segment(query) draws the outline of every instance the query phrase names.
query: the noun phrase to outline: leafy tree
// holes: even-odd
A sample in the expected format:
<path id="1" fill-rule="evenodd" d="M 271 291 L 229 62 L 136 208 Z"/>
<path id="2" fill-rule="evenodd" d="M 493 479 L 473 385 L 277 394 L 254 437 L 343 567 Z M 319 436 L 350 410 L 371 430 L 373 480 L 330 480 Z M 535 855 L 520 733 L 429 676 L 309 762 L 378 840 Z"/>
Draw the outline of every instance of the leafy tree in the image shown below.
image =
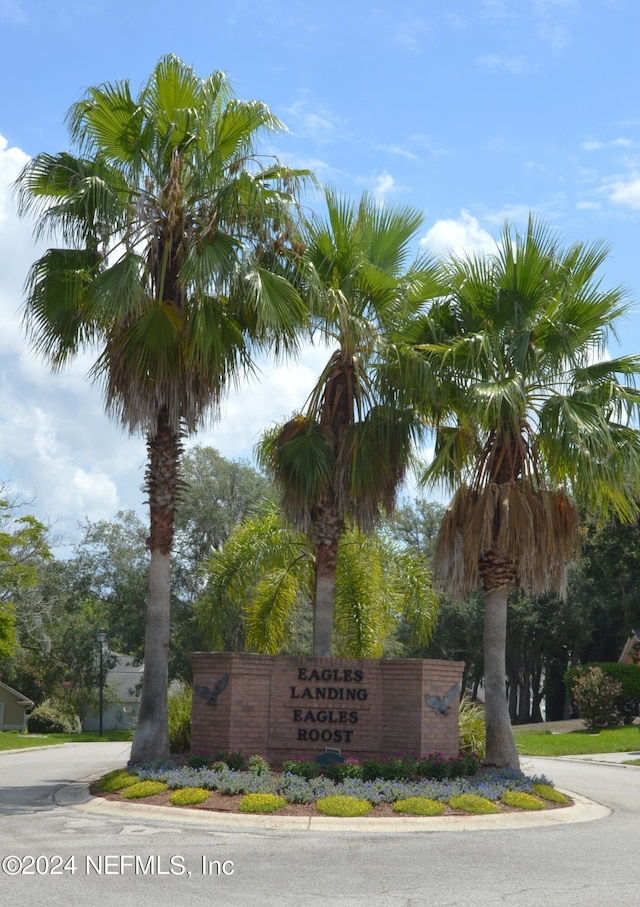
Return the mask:
<path id="1" fill-rule="evenodd" d="M 25 320 L 34 347 L 57 369 L 87 344 L 100 349 L 92 374 L 104 387 L 107 410 L 127 429 L 147 435 L 148 462 L 145 485 L 150 508 L 150 564 L 142 700 L 131 756 L 134 763 L 168 755 L 167 692 L 170 621 L 170 559 L 178 494 L 181 439 L 215 412 L 229 384 L 251 367 L 254 347 L 273 344 L 279 353 L 295 347 L 295 334 L 306 313 L 298 294 L 276 268 L 289 248 L 291 200 L 296 175 L 276 163 L 263 164 L 255 154 L 256 138 L 281 126 L 265 104 L 235 100 L 223 72 L 201 79 L 175 55 L 161 59 L 136 97 L 127 81 L 94 86 L 70 111 L 67 122 L 78 153 L 41 154 L 28 163 L 18 180 L 20 210 L 37 216 L 40 231 L 62 237 L 64 248 L 50 248 L 32 267 L 28 282 Z"/>
<path id="2" fill-rule="evenodd" d="M 634 357 L 606 358 L 606 340 L 627 308 L 620 290 L 604 291 L 598 273 L 608 251 L 600 244 L 576 244 L 564 250 L 545 226 L 531 218 L 523 236 L 506 226 L 493 256 L 451 259 L 443 266 L 445 291 L 413 335 L 433 377 L 423 404 L 436 426 L 435 454 L 424 481 L 442 480 L 458 488 L 445 516 L 436 552 L 436 565 L 451 594 L 462 596 L 480 585 L 484 593 L 484 656 L 488 763 L 507 766 L 519 765 L 505 694 L 505 651 L 508 591 L 516 585 L 536 595 L 565 589 L 565 564 L 577 553 L 579 514 L 569 494 L 602 511 L 610 508 L 626 521 L 637 512 L 628 482 L 637 482 L 640 452 L 639 436 L 628 420 L 637 411 L 638 395 L 630 384 L 640 371 L 640 358 Z"/>
<path id="3" fill-rule="evenodd" d="M 215 551 L 219 550 L 235 527 L 272 495 L 272 487 L 269 481 L 244 460 L 231 461 L 225 458 L 215 449 L 196 445 L 183 455 L 181 467 L 181 478 L 184 483 L 176 513 L 176 536 L 174 548 L 174 558 L 178 566 L 179 586 L 195 600 L 200 590 L 199 578 L 199 565 Z"/>
<path id="4" fill-rule="evenodd" d="M 626 524 L 616 519 L 602 521 L 586 518 L 581 556 L 572 580 L 570 591 L 573 602 L 583 609 L 588 608 L 588 615 L 581 632 L 572 642 L 573 662 L 617 661 L 632 628 L 640 625 L 640 526 L 638 521 Z"/>
<path id="5" fill-rule="evenodd" d="M 144 650 L 144 622 L 149 581 L 149 557 L 146 545 L 146 528 L 134 511 L 119 511 L 113 520 L 85 521 L 83 536 L 75 550 L 74 556 L 64 565 L 67 593 L 78 606 L 83 602 L 94 601 L 100 624 L 108 633 L 110 647 L 113 651 L 131 655 L 142 662 Z"/>
<path id="6" fill-rule="evenodd" d="M 226 648 L 275 653 L 285 650 L 301 651 L 292 636 L 297 607 L 307 607 L 313 596 L 314 576 L 313 551 L 306 536 L 289 524 L 281 510 L 271 505 L 238 526 L 221 550 L 215 553 L 205 566 L 207 584 L 198 608 L 200 625 L 212 648 Z M 337 653 L 345 657 L 378 657 L 382 655 L 397 624 L 404 617 L 412 632 L 414 644 L 424 645 L 432 632 L 437 612 L 437 596 L 432 588 L 430 573 L 419 560 L 398 546 L 381 530 L 367 536 L 351 527 L 342 534 L 337 558 L 335 623 Z"/>
<path id="7" fill-rule="evenodd" d="M 10 684 L 38 702 L 51 698 L 74 713 L 84 714 L 88 708 L 97 706 L 98 676 L 97 635 L 105 617 L 101 603 L 94 599 L 81 599 L 72 582 L 74 576 L 68 561 L 53 560 L 45 546 L 44 551 L 34 551 L 28 584 L 20 588 L 15 597 L 15 609 L 17 644 L 11 656 L 2 663 L 2 677 Z"/>
<path id="8" fill-rule="evenodd" d="M 5 498 L 0 497 L 0 665 L 13 654 L 18 641 L 16 629 L 16 612 L 21 602 L 27 597 L 37 584 L 39 566 L 51 558 L 46 527 L 31 515 L 17 516 L 16 511 L 19 505 Z"/>
<path id="9" fill-rule="evenodd" d="M 326 190 L 326 216 L 314 216 L 302 225 L 304 251 L 299 268 L 304 292 L 308 300 L 315 330 L 334 349 L 304 408 L 283 425 L 266 432 L 258 448 L 258 458 L 280 490 L 285 513 L 295 527 L 310 535 L 315 559 L 313 649 L 316 656 L 330 656 L 339 544 L 350 522 L 368 534 L 379 519 L 381 505 L 389 513 L 409 462 L 412 442 L 423 428 L 412 407 L 401 405 L 395 387 L 386 379 L 385 362 L 395 360 L 396 349 L 390 349 L 390 334 L 424 296 L 430 275 L 426 260 L 409 261 L 410 248 L 423 217 L 415 209 L 383 206 L 365 194 L 357 205 Z"/>
<path id="10" fill-rule="evenodd" d="M 426 500 L 423 496 L 410 503 L 406 503 L 396 509 L 390 522 L 390 530 L 395 538 L 401 543 L 415 552 L 421 554 L 431 564 L 435 546 L 446 508 L 439 503 Z"/>

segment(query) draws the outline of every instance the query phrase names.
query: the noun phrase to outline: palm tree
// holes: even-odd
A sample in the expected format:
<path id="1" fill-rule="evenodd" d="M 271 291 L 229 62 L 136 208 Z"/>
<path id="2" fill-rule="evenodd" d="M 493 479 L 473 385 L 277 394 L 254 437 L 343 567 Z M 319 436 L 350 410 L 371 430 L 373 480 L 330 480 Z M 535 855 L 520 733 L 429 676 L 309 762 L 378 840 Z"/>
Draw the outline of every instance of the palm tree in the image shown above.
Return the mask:
<path id="1" fill-rule="evenodd" d="M 276 654 L 291 645 L 294 619 L 299 603 L 304 607 L 314 596 L 314 558 L 308 537 L 289 523 L 280 507 L 269 502 L 237 526 L 221 549 L 213 553 L 201 571 L 207 583 L 197 609 L 200 632 L 212 649 L 242 648 L 267 654 Z M 431 574 L 423 559 L 393 542 L 386 532 L 379 530 L 366 537 L 355 528 L 347 528 L 340 539 L 336 567 L 336 600 L 335 604 L 336 650 L 341 657 L 380 657 L 390 636 L 400 620 L 404 620 L 411 634 L 411 643 L 421 647 L 428 643 L 437 616 L 438 597 L 433 588 Z"/>
<path id="2" fill-rule="evenodd" d="M 385 364 L 394 355 L 388 337 L 425 296 L 431 275 L 431 265 L 423 259 L 409 263 L 410 247 L 423 218 L 414 208 L 381 206 L 365 194 L 357 205 L 326 189 L 326 217 L 314 216 L 303 224 L 301 239 L 305 249 L 298 269 L 317 335 L 335 347 L 302 412 L 266 433 L 258 447 L 258 458 L 281 491 L 284 511 L 295 527 L 310 534 L 315 560 L 313 651 L 315 656 L 330 657 L 339 542 L 350 520 L 366 534 L 376 524 L 381 506 L 390 512 L 409 463 L 412 442 L 423 428 L 411 405 L 401 405 L 394 387 L 384 380 Z"/>
<path id="3" fill-rule="evenodd" d="M 433 373 L 426 409 L 436 425 L 435 455 L 424 476 L 426 482 L 443 481 L 457 490 L 444 518 L 434 562 L 450 593 L 458 596 L 480 586 L 484 592 L 484 652 L 486 693 L 487 763 L 502 766 L 519 766 L 505 695 L 505 652 L 508 590 L 519 586 L 539 595 L 547 591 L 565 592 L 565 563 L 577 554 L 579 515 L 574 499 L 586 507 L 612 511 L 625 520 L 633 518 L 637 509 L 628 482 L 637 480 L 640 463 L 640 438 L 632 423 L 640 398 L 631 384 L 640 371 L 640 357 L 607 358 L 606 341 L 628 308 L 621 290 L 603 290 L 597 273 L 608 253 L 604 245 L 576 243 L 565 250 L 544 224 L 530 217 L 525 235 L 517 235 L 506 225 L 492 257 L 453 258 L 444 265 L 444 293 L 421 323 L 413 328 L 413 338 Z"/>
<path id="4" fill-rule="evenodd" d="M 253 347 L 272 343 L 278 352 L 292 349 L 306 309 L 296 291 L 273 267 L 288 251 L 292 194 L 297 175 L 273 162 L 263 163 L 254 150 L 261 132 L 278 130 L 281 125 L 264 103 L 235 100 L 223 72 L 201 79 L 175 55 L 162 58 L 135 98 L 127 81 L 92 87 L 68 114 L 70 133 L 79 153 L 40 154 L 26 166 L 17 183 L 21 212 L 37 215 L 39 232 L 61 236 L 65 247 L 50 249 L 31 267 L 24 318 L 34 347 L 59 369 L 85 345 L 99 350 L 91 376 L 103 384 L 107 411 L 132 432 L 146 434 L 148 454 L 146 485 L 150 510 L 150 574 L 145 641 L 145 665 L 140 716 L 130 757 L 134 763 L 167 755 L 167 660 L 169 644 L 169 567 L 176 503 L 180 490 L 179 462 L 182 436 L 194 431 L 218 405 L 229 384 L 252 367 Z"/>

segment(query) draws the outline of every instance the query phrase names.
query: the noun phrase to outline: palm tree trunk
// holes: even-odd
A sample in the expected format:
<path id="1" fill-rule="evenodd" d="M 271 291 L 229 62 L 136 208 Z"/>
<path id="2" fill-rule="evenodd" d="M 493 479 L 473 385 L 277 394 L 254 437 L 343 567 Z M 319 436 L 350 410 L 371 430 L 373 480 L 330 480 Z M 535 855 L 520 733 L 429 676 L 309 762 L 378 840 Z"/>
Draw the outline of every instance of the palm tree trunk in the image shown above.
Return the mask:
<path id="1" fill-rule="evenodd" d="M 154 548 L 151 552 L 144 653 L 144 668 L 140 709 L 132 746 L 130 761 L 135 764 L 168 757 L 170 750 L 168 728 L 168 658 L 170 627 L 169 580 L 170 574 L 170 555 Z"/>
<path id="2" fill-rule="evenodd" d="M 510 719 L 505 686 L 506 669 L 505 664 L 508 586 L 504 584 L 484 592 L 484 630 L 483 634 L 485 683 L 486 764 L 502 767 L 519 768 L 519 758 L 515 743 Z"/>
<path id="3" fill-rule="evenodd" d="M 167 758 L 170 750 L 168 726 L 168 663 L 170 632 L 170 554 L 173 538 L 175 511 L 180 484 L 178 467 L 181 448 L 179 437 L 170 426 L 166 410 L 161 409 L 158 416 L 156 433 L 147 440 L 148 462 L 146 477 L 146 488 L 149 496 L 150 518 L 150 533 L 147 543 L 150 554 L 149 587 L 145 633 L 144 666 L 140 711 L 132 746 L 130 762 L 137 763 Z"/>
<path id="4" fill-rule="evenodd" d="M 337 555 L 337 542 L 327 543 L 322 542 L 316 546 L 315 561 L 315 591 L 313 617 L 313 655 L 317 657 L 331 657 L 332 649 L 333 618 L 334 610 Z"/>

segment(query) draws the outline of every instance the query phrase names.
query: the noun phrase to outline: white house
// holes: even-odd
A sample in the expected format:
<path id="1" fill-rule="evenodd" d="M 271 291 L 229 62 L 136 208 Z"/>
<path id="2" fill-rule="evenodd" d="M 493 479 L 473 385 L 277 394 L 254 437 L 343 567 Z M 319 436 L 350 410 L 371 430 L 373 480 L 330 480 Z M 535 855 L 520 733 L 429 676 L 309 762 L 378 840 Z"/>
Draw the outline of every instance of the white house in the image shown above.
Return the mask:
<path id="1" fill-rule="evenodd" d="M 105 700 L 106 706 L 103 712 L 103 730 L 109 730 L 120 729 L 124 730 L 134 728 L 138 718 L 143 668 L 140 664 L 135 664 L 132 656 L 126 655 L 115 655 L 116 663 L 114 667 L 106 672 L 105 681 Z M 99 731 L 99 716 L 91 711 L 83 721 L 83 730 L 90 731 Z"/>

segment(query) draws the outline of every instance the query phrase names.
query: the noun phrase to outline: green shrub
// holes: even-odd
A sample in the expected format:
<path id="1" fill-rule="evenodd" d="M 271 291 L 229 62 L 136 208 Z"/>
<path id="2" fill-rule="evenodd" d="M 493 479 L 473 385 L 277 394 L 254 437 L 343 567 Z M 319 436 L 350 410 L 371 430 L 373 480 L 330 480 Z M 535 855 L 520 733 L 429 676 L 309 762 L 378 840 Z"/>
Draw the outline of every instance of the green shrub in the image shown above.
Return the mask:
<path id="1" fill-rule="evenodd" d="M 316 800 L 316 807 L 319 811 L 328 816 L 341 817 L 357 817 L 367 815 L 373 807 L 369 801 L 352 796 L 342 795 L 330 795 Z"/>
<path id="2" fill-rule="evenodd" d="M 498 807 L 488 799 L 475 794 L 463 794 L 452 797 L 449 801 L 449 805 L 453 808 L 474 814 L 491 814 L 499 812 Z"/>
<path id="3" fill-rule="evenodd" d="M 321 772 L 319 765 L 315 762 L 310 760 L 303 760 L 299 761 L 293 760 L 283 762 L 282 771 L 305 779 L 310 780 L 319 776 Z"/>
<path id="4" fill-rule="evenodd" d="M 383 760 L 377 759 L 365 759 L 361 762 L 356 759 L 351 759 L 322 768 L 314 761 L 288 761 L 283 764 L 283 771 L 310 780 L 321 775 L 337 783 L 352 779 L 367 781 L 383 780 L 392 781 L 429 780 L 438 781 L 450 778 L 475 775 L 479 771 L 480 763 L 477 753 L 461 753 L 456 759 L 445 759 L 440 753 L 434 753 L 423 759 L 419 760 L 410 754 L 396 755 Z"/>
<path id="5" fill-rule="evenodd" d="M 288 804 L 284 797 L 275 794 L 267 793 L 251 793 L 243 796 L 238 807 L 239 811 L 246 813 L 253 813 L 266 814 L 275 812 Z"/>
<path id="6" fill-rule="evenodd" d="M 563 804 L 568 804 L 570 801 L 568 797 L 548 784 L 536 783 L 533 786 L 535 794 L 545 800 L 556 803 Z"/>
<path id="7" fill-rule="evenodd" d="M 224 763 L 227 767 L 233 771 L 240 771 L 244 770 L 246 761 L 243 754 L 237 751 L 232 751 L 228 752 L 224 751 L 219 751 L 221 752 L 214 753 L 212 757 L 213 763 L 218 762 Z"/>
<path id="8" fill-rule="evenodd" d="M 195 769 L 204 768 L 209 768 L 211 763 L 211 759 L 207 756 L 202 754 L 192 754 L 187 758 L 187 763 L 190 767 Z"/>
<path id="9" fill-rule="evenodd" d="M 456 760 L 452 760 L 450 766 L 450 777 L 457 777 L 474 776 L 480 771 L 482 756 L 476 751 L 472 752 L 461 752 Z"/>
<path id="10" fill-rule="evenodd" d="M 139 781 L 138 775 L 131 773 L 125 769 L 116 769 L 101 778 L 96 785 L 99 790 L 104 793 L 109 793 L 118 791 L 132 786 Z"/>
<path id="11" fill-rule="evenodd" d="M 393 805 L 394 812 L 420 816 L 437 816 L 442 814 L 445 808 L 444 803 L 424 797 L 410 797 L 396 801 Z"/>
<path id="12" fill-rule="evenodd" d="M 168 696 L 168 720 L 170 747 L 171 753 L 186 753 L 190 748 L 191 730 L 192 694 L 191 686 L 187 684 L 180 684 L 171 689 Z"/>
<path id="13" fill-rule="evenodd" d="M 502 801 L 506 806 L 528 810 L 541 810 L 546 808 L 544 802 L 537 797 L 525 792 L 517 791 L 508 791 L 502 796 Z"/>
<path id="14" fill-rule="evenodd" d="M 34 709 L 27 718 L 27 729 L 29 733 L 42 733 L 81 734 L 81 723 L 78 715 L 58 706 L 54 700 L 46 700 Z"/>
<path id="15" fill-rule="evenodd" d="M 621 664 L 617 662 L 596 662 L 583 666 L 569 669 L 564 676 L 565 683 L 571 693 L 574 680 L 586 667 L 597 667 L 601 669 L 621 685 L 621 690 L 615 700 L 615 705 L 622 717 L 625 724 L 630 724 L 640 711 L 640 671 L 637 665 Z"/>
<path id="16" fill-rule="evenodd" d="M 482 761 L 486 752 L 486 735 L 484 707 L 473 701 L 466 694 L 461 697 L 459 712 L 459 747 L 462 753 L 469 754 L 475 753 Z"/>
<path id="17" fill-rule="evenodd" d="M 140 781 L 124 789 L 120 794 L 121 798 L 130 799 L 139 799 L 155 795 L 164 792 L 167 788 L 167 784 L 162 782 L 154 781 Z"/>
<path id="18" fill-rule="evenodd" d="M 245 767 L 245 758 L 240 752 L 234 752 L 219 751 L 212 754 L 202 753 L 195 753 L 190 755 L 187 760 L 188 764 L 191 768 L 208 768 L 214 771 L 226 768 L 236 771 L 242 771 Z"/>
<path id="19" fill-rule="evenodd" d="M 371 781 L 383 777 L 384 769 L 382 761 L 377 759 L 365 759 L 362 763 L 362 778 L 366 781 Z"/>
<path id="20" fill-rule="evenodd" d="M 451 769 L 453 762 L 445 760 L 438 752 L 430 755 L 428 758 L 416 763 L 413 767 L 413 773 L 408 777 L 421 778 L 436 781 L 440 781 L 444 780 L 452 775 Z M 396 779 L 401 781 L 401 778 Z"/>
<path id="21" fill-rule="evenodd" d="M 172 791 L 169 798 L 172 804 L 178 806 L 183 806 L 194 805 L 206 801 L 209 797 L 211 792 L 205 789 L 196 787 L 186 787 Z"/>
<path id="22" fill-rule="evenodd" d="M 270 774 L 271 768 L 269 763 L 266 759 L 259 755 L 252 755 L 248 761 L 248 770 L 251 774 L 259 776 Z"/>
<path id="23" fill-rule="evenodd" d="M 590 665 L 578 670 L 574 676 L 571 685 L 572 695 L 578 707 L 580 716 L 584 721 L 587 728 L 598 730 L 609 727 L 615 727 L 621 723 L 621 714 L 616 706 L 616 701 L 622 691 L 622 685 L 615 680 L 601 668 L 595 665 Z"/>
<path id="24" fill-rule="evenodd" d="M 324 769 L 323 773 L 326 777 L 335 782 L 339 783 L 348 779 L 361 779 L 363 776 L 363 771 L 361 763 L 357 760 L 353 759 L 348 759 L 342 763 L 336 763 Z"/>

